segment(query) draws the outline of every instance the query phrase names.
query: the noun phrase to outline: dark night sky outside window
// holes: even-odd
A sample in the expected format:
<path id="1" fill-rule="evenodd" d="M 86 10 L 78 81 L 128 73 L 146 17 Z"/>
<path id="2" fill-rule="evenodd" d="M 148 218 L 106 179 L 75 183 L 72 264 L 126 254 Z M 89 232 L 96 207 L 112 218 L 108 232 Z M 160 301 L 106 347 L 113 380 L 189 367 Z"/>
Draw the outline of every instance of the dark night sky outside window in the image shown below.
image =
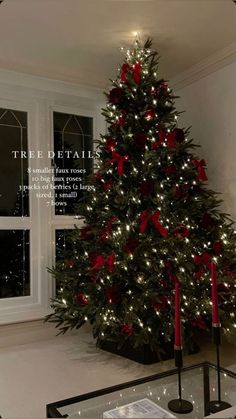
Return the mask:
<path id="1" fill-rule="evenodd" d="M 1 262 L 0 267 L 0 298 L 10 298 L 30 295 L 30 273 L 29 250 L 29 230 L 0 230 L 0 258 Z"/>
<path id="2" fill-rule="evenodd" d="M 57 151 L 68 151 L 77 152 L 81 155 L 81 151 L 85 151 L 87 157 L 88 151 L 93 151 L 93 119 L 89 117 L 73 115 L 58 112 L 54 112 L 53 118 L 54 122 L 54 150 L 57 156 Z M 85 179 L 91 173 L 93 165 L 93 159 L 85 158 L 74 159 L 72 158 L 59 158 L 55 157 L 55 167 L 62 169 L 86 169 L 86 175 L 70 174 L 72 180 L 66 183 L 71 185 L 74 183 L 73 179 L 79 176 Z M 77 190 L 78 194 L 76 198 L 64 198 L 56 197 L 55 200 L 56 204 L 63 202 L 67 204 L 65 206 L 55 205 L 55 215 L 75 215 L 74 205 L 84 199 L 84 190 Z M 65 176 L 67 175 L 59 175 L 64 178 L 62 182 L 55 182 L 55 186 L 66 184 Z"/>

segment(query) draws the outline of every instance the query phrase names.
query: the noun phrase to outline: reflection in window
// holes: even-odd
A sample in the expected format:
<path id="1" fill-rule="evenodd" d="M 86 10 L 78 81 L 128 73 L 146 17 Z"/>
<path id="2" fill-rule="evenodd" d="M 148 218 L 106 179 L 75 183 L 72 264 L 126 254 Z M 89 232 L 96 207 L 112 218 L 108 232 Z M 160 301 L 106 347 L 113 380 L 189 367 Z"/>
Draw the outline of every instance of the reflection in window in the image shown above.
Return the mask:
<path id="1" fill-rule="evenodd" d="M 75 230 L 67 229 L 57 229 L 56 232 L 56 262 L 63 261 L 68 258 L 71 258 L 71 254 L 73 249 L 73 241 L 72 232 Z"/>
<path id="2" fill-rule="evenodd" d="M 73 262 L 76 255 L 77 251 L 77 250 L 74 245 L 75 243 L 74 244 L 73 234 L 74 230 L 70 229 L 57 229 L 55 233 L 56 247 L 56 262 L 60 271 L 60 267 L 61 267 L 63 271 L 65 264 L 70 264 L 72 260 Z M 56 283 L 56 291 L 58 292 L 60 288 L 60 284 Z"/>
<path id="3" fill-rule="evenodd" d="M 0 267 L 0 298 L 10 298 L 30 295 L 30 274 L 29 251 L 29 230 L 0 230 L 0 258 L 1 262 Z"/>
<path id="4" fill-rule="evenodd" d="M 93 121 L 91 117 L 87 117 L 54 112 L 54 137 L 55 167 L 58 171 L 57 175 L 58 181 L 55 181 L 55 215 L 74 215 L 74 205 L 84 199 L 85 193 L 83 186 L 86 182 L 87 176 L 92 172 L 93 162 L 92 156 L 93 154 Z M 74 158 L 76 152 L 80 158 Z M 76 184 L 77 190 L 72 186 Z"/>
<path id="5" fill-rule="evenodd" d="M 22 186 L 28 186 L 28 179 L 27 168 L 28 160 L 20 157 L 14 158 L 12 151 L 27 152 L 27 113 L 25 112 L 0 108 L 0 154 L 1 158 L 0 171 L 0 216 L 29 216 L 29 202 L 28 191 L 22 193 Z"/>

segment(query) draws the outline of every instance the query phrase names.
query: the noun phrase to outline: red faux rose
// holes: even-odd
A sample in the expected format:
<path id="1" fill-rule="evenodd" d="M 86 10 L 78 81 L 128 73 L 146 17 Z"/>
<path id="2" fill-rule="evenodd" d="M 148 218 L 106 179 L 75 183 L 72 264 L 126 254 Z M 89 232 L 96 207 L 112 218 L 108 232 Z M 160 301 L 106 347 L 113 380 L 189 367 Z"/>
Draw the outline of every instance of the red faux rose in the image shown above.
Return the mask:
<path id="1" fill-rule="evenodd" d="M 149 110 L 145 112 L 145 116 L 146 120 L 150 121 L 151 120 L 155 117 L 155 111 L 153 110 Z"/>
<path id="2" fill-rule="evenodd" d="M 183 130 L 179 128 L 175 128 L 175 129 L 171 131 L 173 132 L 175 136 L 175 140 L 179 143 L 180 143 L 184 142 L 185 138 L 184 132 Z"/>
<path id="3" fill-rule="evenodd" d="M 213 252 L 217 255 L 218 255 L 222 254 L 223 250 L 223 245 L 221 241 L 216 241 L 215 243 L 214 241 L 213 248 Z"/>
<path id="4" fill-rule="evenodd" d="M 198 271 L 194 273 L 196 279 L 200 279 L 201 278 L 203 274 L 203 270 L 201 269 L 198 270 Z"/>
<path id="5" fill-rule="evenodd" d="M 82 228 L 81 228 L 80 232 L 81 236 L 84 240 L 89 240 L 93 239 L 94 236 L 91 226 L 87 225 L 89 226 L 86 226 Z"/>
<path id="6" fill-rule="evenodd" d="M 106 192 L 110 189 L 112 188 L 113 182 L 112 180 L 107 180 L 105 183 L 104 181 L 103 188 Z"/>
<path id="7" fill-rule="evenodd" d="M 159 90 L 159 88 L 152 86 L 152 87 L 149 92 L 150 95 L 152 96 L 156 96 L 158 94 Z"/>
<path id="8" fill-rule="evenodd" d="M 187 227 L 183 225 L 180 225 L 176 227 L 174 233 L 177 238 L 182 239 L 183 239 L 189 236 L 190 232 L 188 228 Z"/>
<path id="9" fill-rule="evenodd" d="M 109 94 L 109 102 L 115 105 L 121 103 L 124 97 L 124 92 L 122 88 L 116 87 L 111 90 Z"/>
<path id="10" fill-rule="evenodd" d="M 80 292 L 76 294 L 75 297 L 75 303 L 79 305 L 82 305 L 83 306 L 88 304 L 89 303 L 88 298 L 83 292 Z"/>
<path id="11" fill-rule="evenodd" d="M 176 173 L 177 170 L 175 165 L 174 164 L 170 164 L 170 165 L 164 167 L 163 169 L 164 173 L 168 176 L 173 174 Z"/>
<path id="12" fill-rule="evenodd" d="M 95 175 L 95 179 L 96 181 L 100 181 L 102 178 L 102 174 L 100 172 L 96 172 Z"/>
<path id="13" fill-rule="evenodd" d="M 76 259 L 65 259 L 64 262 L 65 267 L 70 268 L 71 268 L 75 265 L 76 265 L 77 262 Z"/>
<path id="14" fill-rule="evenodd" d="M 133 326 L 128 324 L 124 324 L 122 325 L 121 326 L 121 333 L 122 333 L 128 336 L 132 336 L 134 332 Z"/>
<path id="15" fill-rule="evenodd" d="M 175 187 L 175 194 L 176 198 L 183 198 L 187 196 L 189 191 L 189 184 L 182 184 Z"/>
<path id="16" fill-rule="evenodd" d="M 142 149 L 144 148 L 147 142 L 147 134 L 143 132 L 139 132 L 141 133 L 136 133 L 133 138 L 134 143 L 137 148 Z"/>
<path id="17" fill-rule="evenodd" d="M 144 197 L 148 197 L 149 195 L 153 193 L 154 189 L 154 181 L 152 180 L 146 180 L 148 181 L 143 181 L 140 186 L 139 190 L 140 192 Z"/>
<path id="18" fill-rule="evenodd" d="M 211 262 L 211 255 L 206 252 L 203 253 L 203 254 L 199 256 L 200 255 L 195 255 L 194 258 L 194 262 L 197 266 L 202 265 L 206 265 Z"/>
<path id="19" fill-rule="evenodd" d="M 116 126 L 118 127 L 122 127 L 126 122 L 126 113 L 123 109 L 120 113 L 120 114 L 117 120 L 116 121 Z"/>
<path id="20" fill-rule="evenodd" d="M 111 304 L 116 304 L 120 303 L 121 297 L 120 292 L 117 286 L 115 285 L 111 286 L 106 289 L 106 298 L 108 303 Z"/>
<path id="21" fill-rule="evenodd" d="M 132 255 L 137 247 L 138 247 L 139 243 L 140 242 L 136 239 L 128 239 L 123 247 L 124 252 L 130 255 Z"/>
<path id="22" fill-rule="evenodd" d="M 177 143 L 181 143 L 183 142 L 185 138 L 183 130 L 178 128 L 175 128 L 167 134 L 167 144 L 169 148 L 174 149 L 176 148 L 177 144 Z"/>
<path id="23" fill-rule="evenodd" d="M 106 140 L 105 149 L 110 152 L 114 151 L 115 147 L 116 149 L 117 144 L 116 140 L 114 138 L 110 137 L 109 136 Z"/>

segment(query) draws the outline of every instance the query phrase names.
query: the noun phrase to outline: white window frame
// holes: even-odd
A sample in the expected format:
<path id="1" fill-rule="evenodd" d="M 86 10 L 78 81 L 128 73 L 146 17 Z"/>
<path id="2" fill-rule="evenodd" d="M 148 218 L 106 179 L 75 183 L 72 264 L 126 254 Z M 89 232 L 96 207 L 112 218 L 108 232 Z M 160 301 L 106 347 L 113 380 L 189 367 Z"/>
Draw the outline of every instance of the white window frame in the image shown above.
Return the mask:
<path id="1" fill-rule="evenodd" d="M 91 117 L 93 118 L 93 139 L 99 138 L 100 133 L 105 132 L 105 123 L 101 115 L 101 109 L 104 105 L 104 96 L 100 89 L 87 88 L 77 85 L 25 75 L 0 70 L 0 107 L 27 112 L 28 116 L 28 149 L 44 151 L 44 157 L 49 149 L 53 150 L 53 112 L 60 112 Z M 30 274 L 31 296 L 0 299 L 0 324 L 10 323 L 40 319 L 50 312 L 50 300 L 55 294 L 55 285 L 52 277 L 46 270 L 55 264 L 55 233 L 57 229 L 72 229 L 75 224 L 81 225 L 82 221 L 78 221 L 74 216 L 55 215 L 53 207 L 47 207 L 41 199 L 34 199 L 30 193 L 30 217 L 0 217 L 0 229 L 8 230 L 19 229 L 30 229 Z M 50 161 L 45 157 L 42 159 L 31 159 L 30 166 L 36 168 L 50 166 Z"/>
<path id="2" fill-rule="evenodd" d="M 50 107 L 49 113 L 50 111 L 51 131 L 51 150 L 53 150 L 54 144 L 54 140 L 53 135 L 54 137 L 53 114 L 55 112 L 60 112 L 65 114 L 72 115 L 90 117 L 93 119 L 93 140 L 99 137 L 98 127 L 97 120 L 97 114 L 89 109 L 79 107 L 75 107 L 58 105 L 54 105 Z M 75 225 L 79 227 L 83 224 L 83 221 L 76 218 L 76 214 L 74 215 L 56 215 L 53 207 L 51 207 L 51 222 L 52 226 L 51 231 L 51 246 L 53 250 L 53 254 L 52 265 L 55 265 L 56 244 L 55 242 L 56 230 L 62 229 L 73 229 Z"/>

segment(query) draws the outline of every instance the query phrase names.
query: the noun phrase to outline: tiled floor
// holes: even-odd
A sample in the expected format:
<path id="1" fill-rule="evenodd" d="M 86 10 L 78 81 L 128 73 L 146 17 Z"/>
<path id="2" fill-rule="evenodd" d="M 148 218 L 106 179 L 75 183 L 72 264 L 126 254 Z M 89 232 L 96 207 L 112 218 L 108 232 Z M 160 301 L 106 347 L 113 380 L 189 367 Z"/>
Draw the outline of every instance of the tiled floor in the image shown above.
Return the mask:
<path id="1" fill-rule="evenodd" d="M 108 353 L 96 348 L 88 328 L 62 336 L 55 337 L 55 328 L 50 324 L 43 324 L 39 323 L 36 335 L 24 325 L 24 333 L 18 332 L 10 333 L 4 328 L 0 329 L 0 413 L 3 418 L 45 418 L 45 404 L 55 401 L 134 379 L 151 374 L 173 368 L 173 361 L 167 361 L 147 366 L 141 365 L 129 360 Z M 212 346 L 209 340 L 203 339 L 201 352 L 184 358 L 184 364 L 188 365 L 208 360 L 214 362 L 215 357 Z M 222 365 L 229 366 L 236 363 L 236 347 L 225 343 L 222 346 Z M 3 337 L 8 334 L 7 339 Z"/>

